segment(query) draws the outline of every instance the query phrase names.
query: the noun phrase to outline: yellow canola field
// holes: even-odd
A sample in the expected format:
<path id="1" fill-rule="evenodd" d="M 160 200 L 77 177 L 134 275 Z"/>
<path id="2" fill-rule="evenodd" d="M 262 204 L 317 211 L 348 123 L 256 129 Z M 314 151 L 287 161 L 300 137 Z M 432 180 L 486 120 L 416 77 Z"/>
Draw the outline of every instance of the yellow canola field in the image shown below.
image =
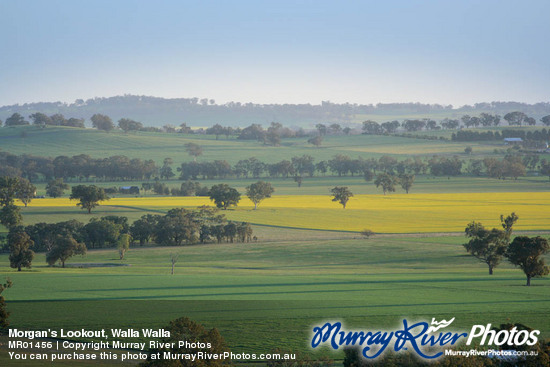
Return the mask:
<path id="1" fill-rule="evenodd" d="M 478 220 L 488 227 L 499 226 L 499 215 L 515 212 L 520 218 L 516 225 L 516 230 L 550 230 L 550 192 L 533 192 L 518 193 L 509 193 L 401 194 L 387 195 L 358 195 L 350 199 L 345 210 L 328 195 L 287 195 L 275 196 L 261 202 L 257 211 L 252 210 L 254 204 L 244 197 L 236 209 L 224 212 L 229 219 L 268 225 L 303 228 L 357 231 L 367 228 L 379 233 L 461 232 L 469 221 Z M 102 205 L 133 208 L 147 211 L 147 209 L 168 209 L 176 207 L 194 207 L 213 204 L 207 197 L 147 197 L 145 198 L 115 198 L 102 203 Z M 29 206 L 36 207 L 58 207 L 75 206 L 76 202 L 65 198 L 59 199 L 35 199 Z"/>

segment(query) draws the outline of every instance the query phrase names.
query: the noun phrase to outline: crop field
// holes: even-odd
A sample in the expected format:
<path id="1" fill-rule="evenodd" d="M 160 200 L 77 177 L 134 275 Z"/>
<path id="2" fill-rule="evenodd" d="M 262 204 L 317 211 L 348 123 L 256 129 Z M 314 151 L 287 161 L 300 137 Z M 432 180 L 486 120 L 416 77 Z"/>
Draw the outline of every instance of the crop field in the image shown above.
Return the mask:
<path id="1" fill-rule="evenodd" d="M 499 216 L 515 212 L 520 218 L 515 228 L 519 230 L 550 230 L 550 192 L 541 192 L 515 193 L 420 194 L 366 195 L 357 195 L 350 199 L 345 210 L 339 203 L 331 201 L 331 197 L 327 195 L 280 195 L 264 200 L 260 205 L 258 210 L 253 210 L 254 204 L 244 197 L 238 207 L 221 212 L 229 219 L 273 226 L 358 232 L 366 228 L 378 233 L 405 233 L 462 232 L 467 224 L 473 220 L 480 222 L 487 226 L 499 226 Z M 117 214 L 117 211 L 130 212 L 133 219 L 147 213 L 161 213 L 175 207 L 195 208 L 204 205 L 213 205 L 208 197 L 144 197 L 142 198 L 113 198 L 94 210 L 97 215 Z M 49 213 L 59 213 L 84 220 L 90 217 L 75 206 L 75 202 L 65 198 L 52 199 L 47 198 L 34 200 L 24 212 L 30 223 L 45 220 L 43 216 Z"/>

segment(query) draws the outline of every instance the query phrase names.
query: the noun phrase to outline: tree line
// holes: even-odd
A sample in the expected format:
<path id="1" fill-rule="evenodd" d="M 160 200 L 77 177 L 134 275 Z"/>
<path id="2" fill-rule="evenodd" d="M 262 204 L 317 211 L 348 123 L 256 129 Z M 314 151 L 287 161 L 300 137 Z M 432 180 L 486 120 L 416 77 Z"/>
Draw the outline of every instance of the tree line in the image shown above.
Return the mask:
<path id="1" fill-rule="evenodd" d="M 65 156 L 58 156 L 54 158 L 33 156 L 28 154 L 16 155 L 5 152 L 0 152 L 0 176 L 20 176 L 32 181 L 42 180 L 47 181 L 55 178 L 84 180 L 88 180 L 92 177 L 101 180 L 137 180 L 150 179 L 158 173 L 159 168 L 153 160 L 144 160 L 137 158 L 131 159 L 122 155 L 113 156 L 108 158 L 93 158 L 85 154 L 76 155 L 71 157 Z"/>
<path id="2" fill-rule="evenodd" d="M 25 226 L 11 226 L 7 238 L 7 248 L 10 253 L 10 266 L 19 270 L 23 267 L 30 268 L 34 255 L 34 251 L 45 252 L 48 264 L 53 265 L 59 261 L 64 267 L 65 261 L 72 256 L 86 253 L 87 249 L 112 248 L 117 248 L 122 259 L 131 242 L 137 243 L 141 246 L 152 243 L 162 246 L 180 246 L 184 245 L 227 242 L 231 243 L 242 242 L 249 242 L 253 240 L 253 230 L 250 223 L 229 221 L 213 207 L 204 206 L 194 210 L 175 208 L 170 210 L 164 215 L 145 214 L 130 225 L 126 216 L 104 216 L 100 218 L 91 218 L 87 224 L 74 220 L 55 223 L 41 223 Z"/>
<path id="3" fill-rule="evenodd" d="M 484 131 L 462 130 L 452 134 L 451 140 L 456 141 L 498 141 L 507 138 L 519 138 L 530 141 L 542 141 L 547 142 L 550 138 L 550 130 L 544 129 L 534 131 L 512 130 L 507 129 L 500 132 L 496 131 Z"/>
<path id="4" fill-rule="evenodd" d="M 170 189 L 161 183 L 144 183 L 142 188 L 162 195 L 202 196 L 207 194 L 208 188 L 201 188 L 197 182 L 186 182 L 200 179 L 253 178 L 270 177 L 293 178 L 300 187 L 305 177 L 330 174 L 340 176 L 362 176 L 369 182 L 379 171 L 397 175 L 410 174 L 418 175 L 423 174 L 452 177 L 464 173 L 501 179 L 522 177 L 529 169 L 550 177 L 550 163 L 535 153 L 523 153 L 510 147 L 502 159 L 493 158 L 477 159 L 464 159 L 457 156 L 447 156 L 417 157 L 400 160 L 391 156 L 383 156 L 379 158 L 354 158 L 339 153 L 330 159 L 317 162 L 311 155 L 296 156 L 274 163 L 265 163 L 254 157 L 240 160 L 233 166 L 224 160 L 198 162 L 194 161 L 184 162 L 174 171 L 171 158 L 167 158 L 160 168 L 152 160 L 130 159 L 125 156 L 117 156 L 95 159 L 85 154 L 70 157 L 64 156 L 49 158 L 26 155 L 20 156 L 0 151 L 0 176 L 11 177 L 20 177 L 33 182 L 43 180 L 48 181 L 53 187 L 63 184 L 55 180 L 102 181 L 125 181 L 148 180 L 155 178 L 170 180 L 179 172 L 178 178 L 185 181 L 180 190 Z M 464 152 L 471 155 L 472 149 L 467 147 Z"/>
<path id="5" fill-rule="evenodd" d="M 116 125 L 110 116 L 104 114 L 96 113 L 89 117 L 93 128 L 104 131 L 111 131 L 117 128 L 127 133 L 134 131 L 181 133 L 185 134 L 196 133 L 215 135 L 217 140 L 222 134 L 226 137 L 235 136 L 239 139 L 248 140 L 258 140 L 270 145 L 278 145 L 281 138 L 302 137 L 307 135 L 302 128 L 292 129 L 285 127 L 280 123 L 274 121 L 266 130 L 259 124 L 252 124 L 244 128 L 228 126 L 223 126 L 218 123 L 206 129 L 201 128 L 194 130 L 184 122 L 177 126 L 166 124 L 162 128 L 146 126 L 141 122 L 125 117 L 119 119 Z M 408 132 L 414 132 L 424 130 L 456 129 L 464 127 L 469 128 L 500 126 L 503 120 L 510 126 L 531 126 L 536 125 L 536 119 L 519 110 L 506 113 L 502 116 L 484 112 L 477 116 L 463 115 L 459 118 L 454 119 L 446 118 L 439 121 L 429 118 L 397 120 L 380 123 L 371 120 L 363 121 L 361 130 L 366 134 L 389 134 L 396 133 L 398 129 Z M 16 112 L 5 120 L 5 126 L 33 125 L 42 127 L 51 126 L 67 126 L 85 128 L 84 119 L 71 117 L 67 119 L 63 114 L 57 113 L 49 116 L 39 111 L 28 116 L 31 121 L 27 121 L 20 113 Z M 338 123 L 319 123 L 315 125 L 318 135 L 337 134 L 350 134 L 353 130 L 348 126 L 343 127 Z M 550 127 L 550 115 L 546 115 L 540 118 L 540 123 Z"/>

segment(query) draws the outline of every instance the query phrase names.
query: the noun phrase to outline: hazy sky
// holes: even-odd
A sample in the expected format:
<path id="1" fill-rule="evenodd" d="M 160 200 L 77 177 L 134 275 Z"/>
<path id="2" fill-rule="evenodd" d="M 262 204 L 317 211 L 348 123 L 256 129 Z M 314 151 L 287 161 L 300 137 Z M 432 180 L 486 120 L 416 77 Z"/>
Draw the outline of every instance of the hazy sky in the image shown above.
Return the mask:
<path id="1" fill-rule="evenodd" d="M 149 95 L 163 97 L 194 97 L 215 99 L 217 103 L 232 101 L 266 103 L 319 103 L 323 101 L 360 103 L 397 102 L 416 102 L 460 105 L 486 101 L 516 101 L 532 103 L 550 100 L 550 0 L 398 1 L 161 1 L 98 1 L 0 0 L 0 105 L 42 101 L 66 101 L 126 94 Z"/>

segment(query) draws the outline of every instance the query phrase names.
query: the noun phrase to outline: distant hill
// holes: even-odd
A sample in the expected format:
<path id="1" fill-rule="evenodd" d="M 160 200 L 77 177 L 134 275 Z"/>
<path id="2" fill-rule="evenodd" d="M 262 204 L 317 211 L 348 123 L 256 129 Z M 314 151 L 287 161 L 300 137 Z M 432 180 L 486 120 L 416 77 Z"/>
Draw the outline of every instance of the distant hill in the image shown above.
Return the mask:
<path id="1" fill-rule="evenodd" d="M 342 104 L 323 102 L 319 105 L 305 104 L 260 104 L 232 102 L 221 105 L 212 100 L 195 98 L 178 98 L 170 99 L 146 96 L 125 95 L 112 97 L 77 100 L 71 104 L 59 102 L 42 102 L 0 107 L 0 119 L 4 120 L 16 111 L 26 118 L 31 114 L 41 112 L 49 115 L 60 113 L 68 117 L 85 118 L 89 122 L 89 118 L 96 113 L 106 114 L 116 121 L 124 116 L 141 122 L 148 126 L 178 125 L 184 122 L 193 127 L 209 127 L 216 123 L 242 127 L 255 123 L 267 125 L 274 120 L 288 126 L 311 127 L 318 123 L 337 123 L 348 125 L 370 119 L 381 122 L 398 119 L 429 117 L 435 119 L 441 119 L 447 117 L 459 117 L 464 114 L 477 115 L 483 112 L 502 114 L 513 111 L 521 111 L 537 119 L 550 113 L 550 102 L 532 104 L 514 102 L 502 102 L 480 103 L 454 108 L 450 105 L 446 106 L 436 104 L 404 103 L 378 104 L 374 105 Z"/>

